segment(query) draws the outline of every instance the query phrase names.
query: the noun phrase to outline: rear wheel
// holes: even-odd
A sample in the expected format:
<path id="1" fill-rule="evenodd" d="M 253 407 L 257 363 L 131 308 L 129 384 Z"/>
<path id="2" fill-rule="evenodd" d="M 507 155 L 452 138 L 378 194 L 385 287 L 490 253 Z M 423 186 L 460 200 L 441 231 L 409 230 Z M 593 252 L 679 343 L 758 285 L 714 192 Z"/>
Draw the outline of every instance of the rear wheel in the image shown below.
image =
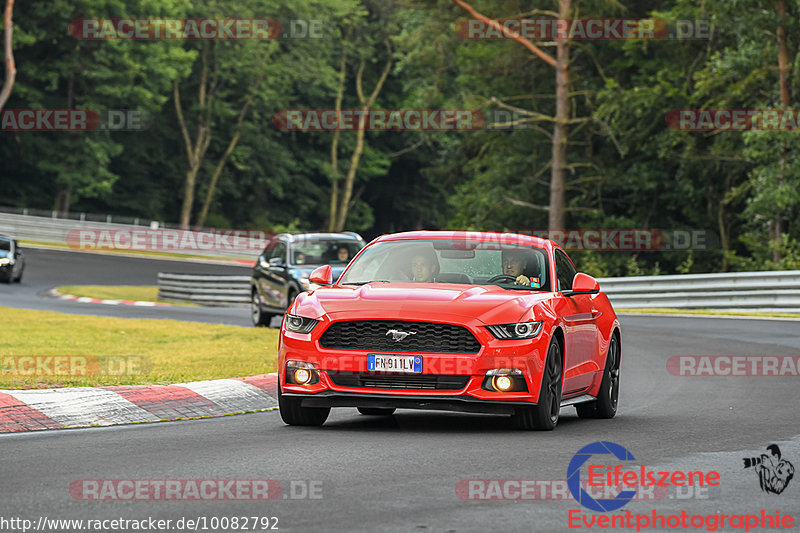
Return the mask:
<path id="1" fill-rule="evenodd" d="M 520 429 L 529 430 L 551 430 L 555 428 L 559 418 L 562 389 L 563 370 L 561 348 L 557 340 L 552 338 L 544 368 L 538 405 L 531 407 L 518 408 L 512 417 L 516 426 Z"/>
<path id="2" fill-rule="evenodd" d="M 620 357 L 620 348 L 619 341 L 616 335 L 612 335 L 607 356 L 603 377 L 597 399 L 591 402 L 576 405 L 577 414 L 581 418 L 602 418 L 609 419 L 614 417 L 617 410 L 619 391 Z"/>
<path id="3" fill-rule="evenodd" d="M 377 408 L 361 407 L 357 407 L 358 411 L 363 415 L 378 416 L 389 416 L 393 414 L 396 410 L 395 408 Z"/>
<path id="4" fill-rule="evenodd" d="M 273 315 L 264 313 L 261 307 L 261 299 L 257 290 L 253 290 L 251 296 L 250 311 L 251 309 L 251 318 L 252 322 L 255 327 L 269 326 L 272 319 Z"/>
<path id="5" fill-rule="evenodd" d="M 302 407 L 301 403 L 303 398 L 287 397 L 282 394 L 279 387 L 278 395 L 280 415 L 283 421 L 288 425 L 311 426 L 322 426 L 330 414 L 331 407 L 321 408 Z"/>

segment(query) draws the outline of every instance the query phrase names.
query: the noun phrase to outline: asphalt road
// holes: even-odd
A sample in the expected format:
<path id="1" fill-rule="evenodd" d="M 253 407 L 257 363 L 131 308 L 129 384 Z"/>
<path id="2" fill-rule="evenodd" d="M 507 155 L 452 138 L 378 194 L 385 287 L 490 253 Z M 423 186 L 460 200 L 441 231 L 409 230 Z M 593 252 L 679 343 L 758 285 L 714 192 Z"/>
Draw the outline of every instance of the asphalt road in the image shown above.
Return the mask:
<path id="1" fill-rule="evenodd" d="M 50 249 L 25 248 L 26 265 L 22 283 L 8 285 L 0 283 L 0 306 L 29 309 L 57 311 L 66 313 L 131 318 L 171 319 L 250 326 L 249 310 L 245 308 L 195 307 L 180 306 L 170 307 L 141 307 L 122 305 L 93 304 L 43 297 L 44 293 L 53 288 L 66 285 L 156 285 L 158 272 L 172 272 L 192 274 L 225 275 L 249 275 L 252 267 L 200 262 L 128 257 L 110 254 L 102 254 Z"/>
<path id="2" fill-rule="evenodd" d="M 632 501 L 619 512 L 726 514 L 768 512 L 800 514 L 800 481 L 797 474 L 782 494 L 762 493 L 756 473 L 743 469 L 743 457 L 759 457 L 770 443 L 779 443 L 784 458 L 800 468 L 799 377 L 688 378 L 669 375 L 665 361 L 672 355 L 800 355 L 800 326 L 792 321 L 623 316 L 621 398 L 618 416 L 612 420 L 579 420 L 571 407 L 562 410 L 562 419 L 553 433 L 515 431 L 506 417 L 409 411 L 385 419 L 360 416 L 355 409 L 337 409 L 322 428 L 300 428 L 283 426 L 277 411 L 195 421 L 0 435 L 0 531 L 3 518 L 47 519 L 157 519 L 206 518 L 207 531 L 234 531 L 211 522 L 212 517 L 277 517 L 279 531 L 417 531 L 569 531 L 569 512 L 582 510 L 586 519 L 594 515 L 571 498 L 519 501 L 463 501 L 456 490 L 462 480 L 506 479 L 547 481 L 564 479 L 570 459 L 583 446 L 602 439 L 625 446 L 647 470 L 718 471 L 722 485 L 691 495 L 671 488 L 656 501 Z M 70 495 L 70 484 L 88 479 L 224 479 L 270 479 L 280 481 L 284 490 L 277 500 L 266 502 L 222 501 L 82 501 Z M 303 486 L 313 486 L 317 499 L 301 499 Z M 51 281 L 30 275 L 30 291 Z M 144 272 L 145 267 L 133 268 L 131 276 Z M 262 530 L 250 526 L 236 530 Z"/>

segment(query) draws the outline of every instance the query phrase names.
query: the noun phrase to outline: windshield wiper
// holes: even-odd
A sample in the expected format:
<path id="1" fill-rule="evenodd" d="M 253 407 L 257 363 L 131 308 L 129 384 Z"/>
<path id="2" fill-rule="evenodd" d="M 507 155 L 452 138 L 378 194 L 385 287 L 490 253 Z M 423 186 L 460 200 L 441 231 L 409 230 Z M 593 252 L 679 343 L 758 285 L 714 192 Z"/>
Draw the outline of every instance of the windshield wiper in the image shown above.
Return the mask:
<path id="1" fill-rule="evenodd" d="M 352 285 L 361 286 L 370 283 L 390 283 L 390 281 L 386 280 L 369 280 L 371 281 L 357 282 L 345 282 L 340 284 L 345 285 Z"/>

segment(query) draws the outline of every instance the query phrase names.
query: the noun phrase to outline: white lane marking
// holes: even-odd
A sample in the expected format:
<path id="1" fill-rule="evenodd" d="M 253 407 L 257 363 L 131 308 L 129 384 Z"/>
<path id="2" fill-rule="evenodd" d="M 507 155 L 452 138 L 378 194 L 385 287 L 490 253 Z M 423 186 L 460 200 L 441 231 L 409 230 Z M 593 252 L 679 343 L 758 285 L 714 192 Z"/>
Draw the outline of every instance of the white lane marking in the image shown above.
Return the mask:
<path id="1" fill-rule="evenodd" d="M 236 412 L 270 408 L 277 404 L 276 400 L 260 389 L 242 381 L 231 379 L 223 379 L 176 384 L 176 385 L 185 387 L 221 406 L 228 412 Z"/>
<path id="2" fill-rule="evenodd" d="M 115 393 L 107 390 L 87 387 L 80 388 L 22 390 L 5 391 L 9 394 L 64 426 L 77 427 L 96 425 L 106 426 L 116 424 L 158 420 L 153 414 Z"/>

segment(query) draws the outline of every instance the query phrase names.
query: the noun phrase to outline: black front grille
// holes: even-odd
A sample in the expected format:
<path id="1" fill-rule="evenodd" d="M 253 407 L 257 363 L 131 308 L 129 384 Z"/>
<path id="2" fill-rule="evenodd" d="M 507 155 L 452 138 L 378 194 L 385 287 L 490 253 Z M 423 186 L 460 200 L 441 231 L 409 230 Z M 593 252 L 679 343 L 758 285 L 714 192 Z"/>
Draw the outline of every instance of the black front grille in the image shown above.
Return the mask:
<path id="1" fill-rule="evenodd" d="M 332 323 L 320 338 L 320 344 L 323 348 L 397 352 L 468 353 L 477 353 L 480 349 L 480 343 L 468 329 L 457 325 L 421 322 L 391 321 L 343 321 Z M 393 329 L 410 334 L 396 342 L 389 332 Z"/>
<path id="2" fill-rule="evenodd" d="M 444 376 L 434 375 L 403 375 L 373 374 L 342 372 L 329 372 L 328 375 L 335 385 L 343 387 L 391 389 L 420 390 L 460 390 L 464 388 L 469 380 L 469 376 L 460 376 L 448 375 Z"/>

